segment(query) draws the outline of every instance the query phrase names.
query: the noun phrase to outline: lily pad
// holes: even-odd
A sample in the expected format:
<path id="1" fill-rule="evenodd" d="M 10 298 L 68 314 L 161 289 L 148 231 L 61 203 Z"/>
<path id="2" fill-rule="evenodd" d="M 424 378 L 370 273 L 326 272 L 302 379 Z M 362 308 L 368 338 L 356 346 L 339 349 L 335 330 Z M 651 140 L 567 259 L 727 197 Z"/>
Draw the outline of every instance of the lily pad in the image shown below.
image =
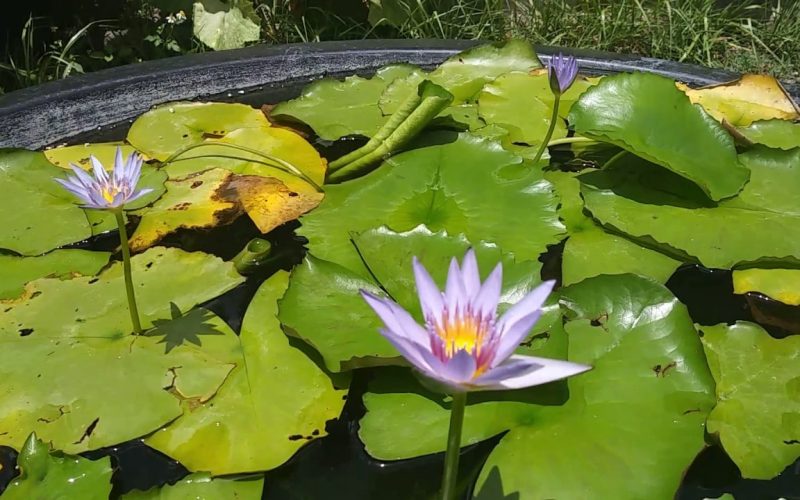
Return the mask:
<path id="1" fill-rule="evenodd" d="M 116 262 L 95 277 L 81 277 L 65 280 L 54 278 L 39 279 L 29 283 L 23 296 L 15 300 L 3 302 L 0 311 L 0 339 L 24 337 L 51 339 L 55 342 L 64 337 L 82 337 L 113 338 L 129 334 L 131 329 L 121 262 Z M 181 311 L 187 311 L 197 304 L 215 297 L 233 288 L 244 280 L 235 270 L 233 264 L 200 252 L 189 253 L 175 248 L 156 247 L 133 257 L 132 272 L 137 302 L 143 327 L 150 327 L 155 319 L 170 319 L 170 303 L 176 304 Z"/>
<path id="2" fill-rule="evenodd" d="M 370 137 L 385 124 L 388 119 L 378 106 L 378 102 L 387 86 L 399 78 L 423 74 L 420 69 L 411 65 L 390 65 L 378 70 L 373 78 L 367 79 L 357 76 L 348 77 L 342 81 L 330 78 L 321 80 L 306 87 L 300 97 L 277 105 L 270 113 L 272 119 L 300 121 L 310 126 L 321 139 L 332 141 L 348 135 L 361 135 Z M 416 85 L 412 91 L 416 92 Z"/>
<path id="3" fill-rule="evenodd" d="M 692 102 L 700 105 L 711 115 L 719 121 L 724 120 L 735 126 L 747 126 L 756 121 L 776 118 L 786 120 L 791 120 L 799 118 L 798 110 L 791 97 L 776 79 L 769 75 L 747 74 L 732 82 L 696 89 L 691 89 L 684 85 L 678 84 L 679 88 L 685 92 Z"/>
<path id="4" fill-rule="evenodd" d="M 621 236 L 610 234 L 600 228 L 596 228 L 572 234 L 565 244 L 562 265 L 562 281 L 565 286 L 582 281 L 583 279 L 604 274 L 624 274 L 629 273 L 649 277 L 661 283 L 665 283 L 682 262 L 654 250 L 643 247 Z"/>
<path id="5" fill-rule="evenodd" d="M 487 480 L 499 481 L 507 494 L 517 493 L 519 499 L 558 498 L 612 498 L 617 499 L 672 498 L 681 481 L 685 470 L 705 444 L 703 423 L 714 402 L 713 381 L 706 365 L 700 340 L 685 307 L 662 286 L 648 279 L 629 275 L 593 277 L 563 290 L 562 303 L 566 308 L 569 321 L 565 326 L 569 339 L 569 360 L 595 366 L 591 372 L 568 379 L 570 398 L 563 406 L 541 407 L 532 420 L 506 434 L 488 458 L 478 481 L 476 498 L 488 498 Z"/>
<path id="6" fill-rule="evenodd" d="M 57 448 L 69 453 L 77 453 L 112 445 L 149 434 L 182 414 L 182 402 L 202 403 L 211 398 L 235 366 L 230 352 L 237 346 L 236 336 L 224 322 L 207 311 L 197 309 L 177 320 L 179 329 L 185 336 L 212 328 L 215 334 L 203 335 L 201 345 L 183 343 L 166 352 L 159 339 L 158 330 L 146 336 L 109 337 L 107 328 L 93 330 L 80 337 L 60 338 L 33 334 L 28 337 L 0 335 L 0 430 L 0 444 L 19 447 L 30 432 L 34 431 Z"/>
<path id="7" fill-rule="evenodd" d="M 196 500 L 261 500 L 264 481 L 263 476 L 250 478 L 232 479 L 212 478 L 208 473 L 196 473 L 188 476 L 174 484 L 152 489 L 145 491 L 134 491 L 123 495 L 121 500 L 184 500 L 190 498 Z"/>
<path id="8" fill-rule="evenodd" d="M 11 482 L 2 496 L 3 500 L 16 500 L 78 498 L 82 500 L 107 500 L 111 492 L 111 478 L 113 471 L 108 457 L 93 461 L 84 458 L 51 453 L 47 445 L 34 434 L 31 434 L 25 442 L 16 462 L 21 471 L 21 475 Z"/>
<path id="9" fill-rule="evenodd" d="M 196 0 L 193 5 L 193 32 L 195 37 L 213 50 L 224 50 L 244 47 L 249 42 L 257 42 L 260 37 L 260 26 L 244 14 L 235 1 L 231 4 L 225 3 L 218 0 Z M 245 4 L 250 0 L 238 0 Z M 252 10 L 252 3 L 249 9 Z"/>
<path id="10" fill-rule="evenodd" d="M 20 257 L 8 255 L 0 255 L 0 300 L 17 298 L 23 293 L 25 284 L 35 279 L 49 277 L 68 278 L 81 275 L 88 276 L 96 274 L 107 264 L 111 254 L 107 252 L 97 252 L 75 249 L 67 249 L 63 250 L 56 250 L 40 257 Z"/>
<path id="11" fill-rule="evenodd" d="M 53 180 L 64 176 L 64 170 L 52 165 L 42 153 L 22 150 L 0 150 L 0 199 L 2 203 L 0 210 L 0 225 L 3 229 L 0 235 L 0 247 L 24 255 L 39 255 L 58 247 L 88 238 L 92 235 L 91 228 L 83 210 L 73 203 L 73 196 Z"/>
<path id="12" fill-rule="evenodd" d="M 754 181 L 736 198 L 716 206 L 703 200 L 695 186 L 652 165 L 633 164 L 623 161 L 608 169 L 581 175 L 582 191 L 586 207 L 600 223 L 633 238 L 654 244 L 684 260 L 694 258 L 708 268 L 730 268 L 739 264 L 759 262 L 796 262 L 800 257 L 800 219 L 797 214 L 774 211 L 768 207 L 739 206 L 742 200 L 769 199 L 769 193 L 759 193 L 758 178 L 754 171 Z M 781 203 L 781 198 L 775 198 L 775 203 Z"/>
<path id="13" fill-rule="evenodd" d="M 777 148 L 787 150 L 800 147 L 800 123 L 778 119 L 755 121 L 748 126 L 739 128 L 738 131 L 752 142 L 765 145 L 772 148 Z"/>
<path id="14" fill-rule="evenodd" d="M 434 232 L 443 230 L 451 234 L 463 233 L 471 241 L 489 241 L 514 254 L 518 260 L 535 259 L 551 244 L 557 243 L 565 233 L 557 215 L 557 201 L 551 184 L 544 179 L 540 170 L 525 165 L 519 157 L 507 152 L 496 142 L 465 133 L 458 135 L 454 142 L 423 146 L 390 158 L 377 170 L 363 177 L 341 184 L 326 187 L 326 197 L 317 209 L 302 218 L 302 226 L 299 232 L 309 240 L 309 249 L 316 257 L 339 264 L 368 278 L 368 275 L 350 241 L 351 234 L 386 224 L 392 231 L 403 232 L 424 224 Z M 451 134 L 427 134 L 431 139 L 455 137 Z"/>
<path id="15" fill-rule="evenodd" d="M 532 91 L 531 87 L 536 87 L 530 83 L 535 78 L 527 73 L 517 72 L 500 76 L 495 81 L 484 86 L 478 97 L 478 104 L 481 118 L 488 124 L 495 124 L 507 130 L 509 139 L 514 143 L 522 143 L 530 145 L 537 145 L 541 143 L 550 125 L 553 104 L 548 105 L 537 97 Z M 567 130 L 565 122 L 559 119 L 556 123 L 552 139 L 566 138 Z M 525 109 L 524 113 L 519 111 Z"/>
<path id="16" fill-rule="evenodd" d="M 774 339 L 758 325 L 746 322 L 738 322 L 732 326 L 724 325 L 702 327 L 703 343 L 711 370 L 716 382 L 717 404 L 709 416 L 707 424 L 708 432 L 717 436 L 726 452 L 733 460 L 746 478 L 769 479 L 777 475 L 800 456 L 800 447 L 796 443 L 800 430 L 800 401 L 796 395 L 800 378 L 800 337 Z"/>
<path id="17" fill-rule="evenodd" d="M 758 292 L 789 305 L 800 305 L 800 270 L 796 269 L 746 269 L 744 270 L 734 270 L 733 275 L 734 294 L 744 294 L 750 292 Z"/>
<path id="18" fill-rule="evenodd" d="M 800 147 L 786 151 L 758 146 L 739 156 L 741 163 L 751 170 L 750 181 L 742 192 L 735 198 L 725 201 L 724 205 L 728 207 L 737 207 L 774 212 L 778 214 L 787 214 L 800 215 L 800 206 L 797 202 L 797 194 L 800 189 Z"/>
<path id="19" fill-rule="evenodd" d="M 442 231 L 434 233 L 423 226 L 399 234 L 384 227 L 353 236 L 353 252 L 362 257 L 369 267 L 373 278 L 363 277 L 337 264 L 309 257 L 293 273 L 289 288 L 280 303 L 280 320 L 287 328 L 287 333 L 298 336 L 321 353 L 328 370 L 337 372 L 361 367 L 402 363 L 397 352 L 379 332 L 381 322 L 357 292 L 362 289 L 381 294 L 385 290 L 403 307 L 420 317 L 411 264 L 414 254 L 430 270 L 434 279 L 443 287 L 445 271 L 451 258 L 462 256 L 471 245 L 475 248 L 484 278 L 501 259 L 504 264 L 504 284 L 501 302 L 505 305 L 516 302 L 538 283 L 540 263 L 536 261 L 515 262 L 512 255 L 504 254 L 493 243 L 471 242 L 462 236 L 453 237 Z M 309 309 L 316 312 L 312 315 L 308 314 Z"/>
<path id="20" fill-rule="evenodd" d="M 694 182 L 714 201 L 736 195 L 748 180 L 749 171 L 738 162 L 733 139 L 723 127 L 700 108 L 691 104 L 688 98 L 676 88 L 672 80 L 649 73 L 632 73 L 606 77 L 599 84 L 585 92 L 571 110 L 568 120 L 578 134 L 612 143 L 650 161 L 660 165 Z"/>
<path id="21" fill-rule="evenodd" d="M 176 102 L 159 106 L 145 113 L 135 120 L 128 132 L 127 141 L 139 151 L 151 158 L 163 161 L 181 149 L 211 138 L 221 138 L 235 130 L 250 128 L 262 128 L 271 126 L 261 111 L 244 104 L 221 103 Z"/>
<path id="22" fill-rule="evenodd" d="M 249 306 L 240 334 L 241 352 L 236 368 L 211 402 L 187 407 L 184 416 L 147 438 L 147 444 L 173 457 L 192 470 L 205 470 L 217 475 L 273 469 L 290 459 L 299 448 L 311 441 L 326 436 L 326 421 L 339 417 L 347 390 L 334 387 L 330 377 L 299 349 L 291 346 L 276 317 L 278 300 L 283 294 L 288 284 L 288 272 L 280 271 L 261 286 Z"/>

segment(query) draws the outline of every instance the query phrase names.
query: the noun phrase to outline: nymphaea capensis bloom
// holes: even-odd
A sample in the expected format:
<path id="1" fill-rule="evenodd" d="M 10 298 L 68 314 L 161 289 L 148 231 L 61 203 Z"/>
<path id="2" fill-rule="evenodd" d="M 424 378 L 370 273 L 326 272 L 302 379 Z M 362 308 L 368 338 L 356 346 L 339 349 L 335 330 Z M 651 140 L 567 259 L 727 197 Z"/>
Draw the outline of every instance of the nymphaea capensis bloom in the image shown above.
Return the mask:
<path id="1" fill-rule="evenodd" d="M 115 162 L 110 176 L 101 163 L 93 156 L 89 156 L 92 165 L 93 175 L 89 174 L 81 168 L 73 164 L 69 165 L 75 175 L 68 175 L 66 179 L 54 179 L 82 201 L 84 207 L 96 209 L 116 209 L 152 191 L 152 189 L 147 188 L 136 191 L 141 172 L 142 158 L 135 152 L 130 154 L 127 159 L 123 158 L 122 150 L 118 146 L 116 153 Z"/>
<path id="2" fill-rule="evenodd" d="M 560 95 L 570 88 L 577 76 L 578 70 L 577 60 L 571 56 L 565 56 L 560 53 L 557 55 L 553 55 L 550 60 L 548 66 L 548 73 L 551 90 L 555 95 Z"/>
<path id="3" fill-rule="evenodd" d="M 474 250 L 468 250 L 460 268 L 455 258 L 451 261 L 444 293 L 440 292 L 428 272 L 415 257 L 413 263 L 416 285 L 425 322 L 424 326 L 417 323 L 409 313 L 393 301 L 362 291 L 362 295 L 385 324 L 381 332 L 417 371 L 455 392 L 514 389 L 543 384 L 587 371 L 592 367 L 565 361 L 512 354 L 529 333 L 541 314 L 541 307 L 552 290 L 554 281 L 547 281 L 532 291 L 498 318 L 497 307 L 501 297 L 502 275 L 502 264 L 498 264 L 484 283 L 480 282 L 478 266 Z"/>

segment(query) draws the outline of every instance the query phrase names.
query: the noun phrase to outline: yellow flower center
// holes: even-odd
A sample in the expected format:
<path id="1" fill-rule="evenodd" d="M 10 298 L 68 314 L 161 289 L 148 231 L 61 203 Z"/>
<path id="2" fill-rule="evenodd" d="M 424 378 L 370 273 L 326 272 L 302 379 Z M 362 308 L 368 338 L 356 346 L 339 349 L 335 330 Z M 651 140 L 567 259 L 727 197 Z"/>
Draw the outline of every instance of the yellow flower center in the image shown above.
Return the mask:
<path id="1" fill-rule="evenodd" d="M 436 333 L 444 342 L 446 355 L 451 358 L 458 350 L 465 350 L 478 356 L 484 334 L 484 327 L 472 314 L 452 319 L 444 317 L 444 325 L 436 328 Z"/>
<path id="2" fill-rule="evenodd" d="M 108 186 L 102 189 L 101 193 L 105 201 L 109 203 L 113 203 L 115 196 L 121 191 L 114 186 Z"/>

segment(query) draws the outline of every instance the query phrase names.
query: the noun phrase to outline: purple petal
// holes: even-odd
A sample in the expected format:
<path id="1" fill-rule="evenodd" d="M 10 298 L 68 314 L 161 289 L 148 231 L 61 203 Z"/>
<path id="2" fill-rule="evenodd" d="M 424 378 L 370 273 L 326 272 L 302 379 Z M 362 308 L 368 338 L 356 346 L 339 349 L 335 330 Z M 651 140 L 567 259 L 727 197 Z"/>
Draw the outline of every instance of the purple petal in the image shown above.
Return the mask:
<path id="1" fill-rule="evenodd" d="M 77 178 L 77 180 L 87 188 L 91 190 L 96 184 L 96 181 L 84 170 L 78 166 L 73 164 L 69 164 L 71 169 Z"/>
<path id="2" fill-rule="evenodd" d="M 478 386 L 480 390 L 495 390 L 518 389 L 547 383 L 569 377 L 590 370 L 591 366 L 574 363 L 566 361 L 543 358 L 514 355 L 504 363 L 477 378 L 472 382 L 474 386 Z"/>
<path id="3" fill-rule="evenodd" d="M 474 249 L 470 248 L 465 255 L 462 262 L 462 279 L 467 296 L 471 298 L 475 297 L 480 292 L 481 285 L 478 265 Z"/>
<path id="4" fill-rule="evenodd" d="M 458 305 L 466 305 L 468 299 L 466 293 L 460 270 L 456 259 L 454 258 L 450 261 L 445 291 L 445 304 L 447 311 L 452 316 L 458 313 Z"/>
<path id="5" fill-rule="evenodd" d="M 494 367 L 500 364 L 510 356 L 512 355 L 529 333 L 532 328 L 538 320 L 541 314 L 541 310 L 536 310 L 529 315 L 522 318 L 517 321 L 501 335 L 497 342 L 495 349 L 494 355 L 491 362 L 491 366 Z"/>
<path id="6" fill-rule="evenodd" d="M 440 380 L 454 384 L 463 384 L 468 382 L 472 379 L 476 369 L 476 363 L 475 359 L 470 353 L 465 350 L 459 350 L 450 360 L 446 361 L 442 369 L 435 376 Z"/>
<path id="7" fill-rule="evenodd" d="M 126 201 L 126 204 L 154 191 L 152 188 L 144 188 L 132 194 Z"/>
<path id="8" fill-rule="evenodd" d="M 442 313 L 444 306 L 442 295 L 440 291 L 427 271 L 415 256 L 413 259 L 413 269 L 422 312 L 426 320 L 434 320 L 440 327 L 442 320 Z"/>
<path id="9" fill-rule="evenodd" d="M 556 281 L 550 280 L 541 284 L 508 310 L 505 313 L 498 321 L 497 327 L 502 336 L 517 322 L 540 309 L 551 292 Z"/>
<path id="10" fill-rule="evenodd" d="M 70 179 L 65 180 L 63 179 L 53 179 L 60 184 L 71 193 L 80 199 L 81 201 L 86 202 L 90 201 L 88 193 L 84 187 L 78 184 Z"/>
<path id="11" fill-rule="evenodd" d="M 375 312 L 383 322 L 388 329 L 397 335 L 420 344 L 427 344 L 429 340 L 429 333 L 416 322 L 410 314 L 401 307 L 390 300 L 378 297 L 366 291 L 360 290 L 361 294 L 367 303 Z"/>
<path id="12" fill-rule="evenodd" d="M 502 264 L 499 262 L 483 284 L 474 300 L 473 305 L 476 311 L 483 317 L 490 316 L 494 317 L 500 299 L 502 286 Z"/>
<path id="13" fill-rule="evenodd" d="M 419 344 L 391 330 L 384 328 L 379 331 L 411 365 L 419 371 L 428 375 L 434 375 L 441 372 L 443 368 L 441 361 L 432 355 L 427 347 Z"/>
<path id="14" fill-rule="evenodd" d="M 92 164 L 94 176 L 96 180 L 100 183 L 108 183 L 108 176 L 102 164 L 92 155 L 90 155 L 90 160 Z"/>
<path id="15" fill-rule="evenodd" d="M 113 171 L 113 177 L 116 184 L 119 185 L 125 182 L 127 173 L 126 165 L 124 161 L 121 147 L 117 146 L 116 150 L 114 166 Z"/>

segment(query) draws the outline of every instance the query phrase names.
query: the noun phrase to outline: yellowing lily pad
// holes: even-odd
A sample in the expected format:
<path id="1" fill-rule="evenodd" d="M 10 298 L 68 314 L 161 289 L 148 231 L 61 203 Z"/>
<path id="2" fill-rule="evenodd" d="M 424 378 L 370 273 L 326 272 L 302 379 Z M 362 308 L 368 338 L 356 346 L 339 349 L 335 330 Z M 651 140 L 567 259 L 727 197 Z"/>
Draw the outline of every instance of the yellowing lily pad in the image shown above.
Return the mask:
<path id="1" fill-rule="evenodd" d="M 733 271 L 734 294 L 744 294 L 748 292 L 759 292 L 783 303 L 793 305 L 800 305 L 800 270 L 796 269 L 747 269 Z"/>
<path id="2" fill-rule="evenodd" d="M 28 284 L 22 297 L 9 301 L 0 301 L 0 339 L 11 337 L 42 337 L 58 339 L 64 337 L 90 337 L 105 338 L 125 336 L 132 331 L 124 285 L 121 262 L 116 262 L 96 277 L 81 277 L 65 280 L 54 278 L 37 279 Z M 132 258 L 132 273 L 137 302 L 143 327 L 150 327 L 154 321 L 171 318 L 171 302 L 182 311 L 187 311 L 196 305 L 219 295 L 233 288 L 244 280 L 235 270 L 233 264 L 201 252 L 186 252 L 179 249 L 156 247 Z"/>
<path id="3" fill-rule="evenodd" d="M 786 120 L 792 120 L 800 118 L 799 110 L 786 91 L 774 77 L 767 75 L 746 74 L 736 81 L 693 90 L 686 85 L 678 83 L 677 86 L 687 94 L 692 102 L 700 105 L 710 114 L 719 121 L 724 120 L 735 126 L 747 126 L 756 121 L 776 118 Z"/>
<path id="4" fill-rule="evenodd" d="M 108 336 L 109 330 L 100 326 L 81 337 L 65 339 L 33 334 L 27 337 L 0 335 L 0 430 L 0 444 L 19 448 L 32 430 L 57 448 L 69 453 L 77 453 L 111 445 L 146 435 L 182 415 L 182 402 L 192 401 L 196 404 L 210 400 L 236 364 L 230 354 L 237 344 L 237 337 L 224 322 L 207 311 L 198 309 L 177 320 L 184 335 L 194 335 L 199 328 L 215 330 L 213 335 L 202 335 L 201 345 L 182 343 L 166 353 L 159 336 Z M 82 297 L 89 303 L 92 298 Z"/>
<path id="5" fill-rule="evenodd" d="M 63 168 L 69 168 L 70 164 L 74 164 L 86 170 L 91 168 L 90 156 L 97 158 L 102 164 L 108 168 L 114 165 L 117 148 L 121 148 L 123 155 L 127 158 L 128 155 L 136 151 L 133 147 L 121 142 L 109 142 L 107 143 L 88 143 L 70 146 L 62 146 L 45 150 L 43 153 L 50 162 L 56 166 Z"/>
<path id="6" fill-rule="evenodd" d="M 250 175 L 246 176 L 235 176 L 232 185 L 244 210 L 253 221 L 262 233 L 266 233 L 286 222 L 294 220 L 318 206 L 324 197 L 322 192 L 304 190 L 300 192 L 294 191 L 276 178 Z"/>
<path id="7" fill-rule="evenodd" d="M 335 388 L 330 377 L 301 350 L 291 346 L 276 317 L 278 300 L 288 285 L 288 273 L 282 270 L 263 284 L 250 304 L 242 326 L 240 360 L 228 380 L 211 402 L 188 409 L 184 416 L 148 438 L 147 444 L 177 459 L 191 469 L 209 471 L 216 475 L 273 469 L 291 458 L 297 450 L 308 442 L 326 435 L 325 422 L 339 416 L 344 403 L 345 390 Z"/>

